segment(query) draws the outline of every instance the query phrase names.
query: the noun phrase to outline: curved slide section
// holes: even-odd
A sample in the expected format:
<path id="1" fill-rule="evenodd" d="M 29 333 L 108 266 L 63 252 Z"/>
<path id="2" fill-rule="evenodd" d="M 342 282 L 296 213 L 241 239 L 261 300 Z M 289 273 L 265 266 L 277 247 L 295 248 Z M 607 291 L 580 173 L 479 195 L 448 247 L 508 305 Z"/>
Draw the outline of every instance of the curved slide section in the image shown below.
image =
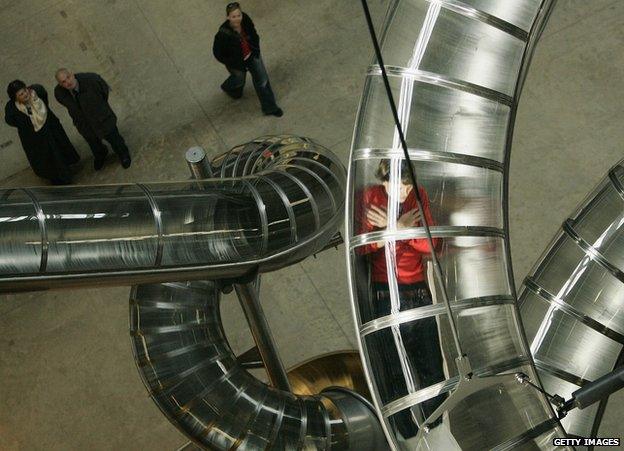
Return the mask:
<path id="1" fill-rule="evenodd" d="M 282 136 L 257 140 L 228 153 L 221 167 L 238 177 L 169 183 L 4 189 L 0 191 L 0 292 L 103 284 L 118 285 L 155 282 L 239 277 L 251 271 L 266 272 L 284 267 L 302 259 L 323 247 L 341 225 L 346 171 L 333 153 L 305 138 Z"/>
<path id="2" fill-rule="evenodd" d="M 424 211 L 414 214 L 414 193 L 404 194 L 411 185 L 379 65 L 369 67 L 356 124 L 349 167 L 346 237 L 354 317 L 370 386 L 389 440 L 395 449 L 552 449 L 552 438 L 566 436 L 545 397 L 513 376 L 519 372 L 538 382 L 519 319 L 510 260 L 507 203 L 510 145 L 520 92 L 533 50 L 552 6 L 552 1 L 396 0 L 391 2 L 380 36 L 383 59 L 411 159 L 416 172 Z M 437 281 L 429 268 L 431 251 L 421 219 L 427 218 L 443 277 Z M 442 295 L 445 290 L 453 315 L 449 319 Z M 434 301 L 428 301 L 428 289 Z"/>
<path id="3" fill-rule="evenodd" d="M 168 419 L 197 444 L 207 449 L 220 450 L 336 450 L 379 451 L 387 448 L 373 407 L 361 397 L 346 389 L 330 388 L 315 396 L 298 396 L 269 386 L 256 378 L 243 368 L 227 343 L 219 313 L 219 293 L 214 282 L 193 282 L 144 285 L 133 288 L 130 303 L 130 318 L 133 349 L 137 366 L 150 395 Z"/>
<path id="4" fill-rule="evenodd" d="M 264 137 L 236 147 L 213 161 L 211 172 L 223 178 L 173 183 L 51 188 L 25 188 L 0 191 L 0 292 L 91 285 L 136 283 L 131 292 L 130 317 L 133 349 L 139 372 L 154 401 L 169 420 L 199 446 L 219 450 L 297 449 L 378 450 L 387 447 L 374 408 L 358 394 L 343 387 L 329 387 L 317 396 L 299 396 L 267 385 L 248 373 L 230 349 L 223 331 L 219 312 L 220 286 L 245 282 L 254 275 L 288 266 L 323 248 L 337 231 L 342 221 L 346 173 L 334 154 L 308 139 L 292 136 Z"/>
<path id="5" fill-rule="evenodd" d="M 130 316 L 133 350 L 138 369 L 151 397 L 167 418 L 196 444 L 206 449 L 225 450 L 384 450 L 387 446 L 372 404 L 353 392 L 336 386 L 313 396 L 298 396 L 266 384 L 249 373 L 233 353 L 223 331 L 219 307 L 220 294 L 217 283 L 209 281 L 182 282 L 133 286 L 130 302 Z M 286 248 L 275 260 L 280 263 L 297 261 L 302 251 L 298 249 L 300 241 L 312 240 L 307 252 L 325 245 L 338 228 L 343 200 L 344 174 L 333 160 L 331 154 L 305 138 L 287 137 L 265 137 L 236 147 L 212 160 L 211 173 L 222 178 L 222 186 L 235 185 L 240 177 L 255 177 L 248 181 L 257 193 L 254 213 L 264 217 L 263 249 Z M 232 255 L 232 249 L 222 246 L 220 253 L 225 256 Z M 237 227 L 242 221 L 228 222 L 229 229 Z M 239 256 L 240 264 L 245 264 L 245 257 Z M 213 245 L 220 245 L 222 240 L 216 239 Z M 201 181 L 198 188 L 207 190 Z"/>
<path id="6" fill-rule="evenodd" d="M 542 384 L 546 391 L 569 399 L 571 394 L 587 383 L 595 380 L 622 364 L 624 337 L 624 168 L 620 161 L 564 224 L 526 280 L 520 296 L 520 309 L 525 330 Z M 568 434 L 586 437 L 597 435 L 605 401 L 582 410 L 573 410 L 561 421 Z"/>

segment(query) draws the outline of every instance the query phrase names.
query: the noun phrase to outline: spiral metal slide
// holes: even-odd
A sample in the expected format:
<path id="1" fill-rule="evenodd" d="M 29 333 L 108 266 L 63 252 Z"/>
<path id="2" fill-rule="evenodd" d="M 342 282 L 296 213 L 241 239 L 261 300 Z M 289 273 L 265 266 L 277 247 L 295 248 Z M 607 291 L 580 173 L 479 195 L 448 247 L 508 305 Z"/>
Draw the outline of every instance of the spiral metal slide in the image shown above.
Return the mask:
<path id="1" fill-rule="evenodd" d="M 530 349 L 521 327 L 510 260 L 507 203 L 510 148 L 517 105 L 531 55 L 555 0 L 392 0 L 381 35 L 384 59 L 411 158 L 434 218 L 431 227 L 442 276 L 428 279 L 435 303 L 407 310 L 395 266 L 405 242 L 426 238 L 423 227 L 398 228 L 400 169 L 403 156 L 378 64 L 369 68 L 354 135 L 348 179 L 336 156 L 309 140 L 295 137 L 266 137 L 238 147 L 213 162 L 212 173 L 222 177 L 175 183 L 8 189 L 0 191 L 0 292 L 82 286 L 134 284 L 130 302 L 131 333 L 137 366 L 151 395 L 165 415 L 199 446 L 211 449 L 335 449 L 380 450 L 385 448 L 375 416 L 364 399 L 351 391 L 334 387 L 316 396 L 299 396 L 267 385 L 250 375 L 228 346 L 219 315 L 219 289 L 233 283 L 243 298 L 254 295 L 249 282 L 257 274 L 286 267 L 323 248 L 339 227 L 346 197 L 346 247 L 354 317 L 369 386 L 390 446 L 395 449 L 553 449 L 552 438 L 566 436 L 546 397 L 524 381 L 539 382 L 530 352 L 534 351 L 545 384 L 563 392 L 607 372 L 621 354 L 624 329 L 618 304 L 624 264 L 621 260 L 622 169 L 616 168 L 588 202 L 573 216 L 526 284 L 522 307 L 531 341 Z M 388 223 L 384 230 L 364 231 L 361 194 L 376 183 L 375 172 L 381 160 L 389 160 Z M 375 315 L 369 254 L 361 250 L 381 242 L 387 266 L 390 314 Z M 439 368 L 413 357 L 422 352 L 406 334 L 423 329 L 435 330 L 426 351 L 440 356 Z M 561 326 L 574 328 L 581 345 L 573 350 L 559 335 Z M 585 435 L 592 419 L 568 416 L 566 426 Z M 397 362 L 394 368 L 382 367 L 388 361 Z M 588 359 L 582 365 L 576 357 L 581 354 Z"/>
<path id="2" fill-rule="evenodd" d="M 265 384 L 247 372 L 227 344 L 219 314 L 219 287 L 234 283 L 242 297 L 253 297 L 253 285 L 244 283 L 256 274 L 288 266 L 323 248 L 342 223 L 346 172 L 332 152 L 305 138 L 284 136 L 263 138 L 237 147 L 214 161 L 212 172 L 225 178 L 174 183 L 52 188 L 7 189 L 0 192 L 0 292 L 91 285 L 141 283 L 133 288 L 130 301 L 131 332 L 136 363 L 149 392 L 163 413 L 197 445 L 210 449 L 345 449 L 377 451 L 387 446 L 372 405 L 356 393 L 340 387 L 329 388 L 319 395 L 301 397 Z"/>
<path id="3" fill-rule="evenodd" d="M 113 285 L 184 280 L 236 278 L 254 271 L 262 273 L 293 264 L 323 247 L 336 232 L 341 223 L 345 179 L 344 168 L 332 153 L 308 140 L 296 137 L 272 137 L 246 144 L 230 151 L 226 162 L 219 160 L 221 173 L 231 178 L 167 183 L 6 189 L 0 192 L 0 235 L 0 292 L 92 285 Z"/>
<path id="4" fill-rule="evenodd" d="M 588 382 L 597 379 L 623 363 L 622 359 L 624 344 L 624 191 L 624 168 L 620 161 L 564 224 L 532 272 L 526 279 L 519 299 L 522 318 L 540 378 L 546 391 L 569 399 L 570 395 Z M 582 437 L 596 436 L 606 401 L 583 410 L 573 410 L 561 422 L 568 433 Z"/>
<path id="5" fill-rule="evenodd" d="M 553 449 L 552 439 L 566 435 L 546 397 L 516 374 L 521 373 L 540 386 L 519 318 L 510 260 L 507 205 L 510 147 L 518 101 L 533 50 L 553 5 L 551 0 L 484 1 L 480 0 L 393 0 L 380 35 L 383 60 L 418 183 L 427 195 L 433 220 L 430 233 L 439 246 L 437 253 L 442 277 L 434 279 L 429 271 L 429 284 L 435 303 L 416 308 L 407 306 L 409 293 L 397 283 L 397 261 L 415 239 L 426 239 L 424 227 L 399 228 L 401 164 L 405 157 L 389 105 L 380 66 L 374 63 L 369 69 L 355 129 L 349 168 L 346 223 L 346 246 L 354 316 L 369 384 L 389 441 L 395 449 Z M 362 199 L 371 186 L 382 183 L 374 177 L 382 159 L 390 163 L 386 229 L 372 229 L 368 225 Z M 385 257 L 390 311 L 378 314 L 379 295 L 372 289 L 371 248 Z M 449 301 L 453 318 L 448 317 L 444 293 Z M 434 331 L 424 338 L 425 330 Z"/>

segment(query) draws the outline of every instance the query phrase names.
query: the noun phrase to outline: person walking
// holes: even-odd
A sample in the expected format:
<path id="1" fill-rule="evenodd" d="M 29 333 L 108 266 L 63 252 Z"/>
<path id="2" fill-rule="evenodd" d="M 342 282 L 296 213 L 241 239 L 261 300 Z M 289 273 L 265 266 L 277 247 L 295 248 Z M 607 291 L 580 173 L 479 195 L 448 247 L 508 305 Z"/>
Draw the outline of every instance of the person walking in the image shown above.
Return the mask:
<path id="1" fill-rule="evenodd" d="M 108 102 L 110 88 L 104 79 L 96 73 L 75 73 L 65 68 L 61 68 L 56 71 L 55 77 L 58 83 L 54 91 L 55 97 L 59 103 L 66 107 L 78 131 L 88 143 L 94 157 L 94 170 L 99 170 L 103 167 L 108 151 L 102 140 L 107 141 L 119 158 L 123 168 L 128 168 L 131 164 L 131 157 L 127 146 L 117 127 L 117 118 Z"/>
<path id="2" fill-rule="evenodd" d="M 215 37 L 213 45 L 213 53 L 216 59 L 224 64 L 230 75 L 220 87 L 231 97 L 237 99 L 242 96 L 248 70 L 251 74 L 254 86 L 264 114 L 280 117 L 284 114 L 282 110 L 277 104 L 271 87 L 267 72 L 261 57 L 259 39 L 253 22 L 249 16 L 243 12 L 238 2 L 233 2 L 226 6 L 227 19 L 220 27 Z"/>
<path id="3" fill-rule="evenodd" d="M 47 91 L 41 85 L 35 84 L 28 86 L 21 80 L 13 80 L 7 87 L 7 93 L 10 99 L 5 106 L 5 122 L 10 126 L 17 128 L 19 137 L 24 151 L 31 167 L 37 176 L 48 180 L 55 185 L 71 184 L 71 172 L 69 166 L 78 162 L 80 158 L 57 117 L 49 108 Z"/>

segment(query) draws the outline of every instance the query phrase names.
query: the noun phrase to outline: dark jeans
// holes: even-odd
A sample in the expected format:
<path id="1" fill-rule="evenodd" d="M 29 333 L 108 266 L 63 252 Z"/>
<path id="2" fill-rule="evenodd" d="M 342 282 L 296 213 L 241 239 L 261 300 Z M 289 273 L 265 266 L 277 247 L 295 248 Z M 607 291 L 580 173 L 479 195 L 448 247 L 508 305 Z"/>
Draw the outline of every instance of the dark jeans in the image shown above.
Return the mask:
<path id="1" fill-rule="evenodd" d="M 443 362 L 437 324 L 435 317 L 429 317 L 409 323 L 400 324 L 399 330 L 410 368 L 415 380 L 416 389 L 424 388 L 444 380 Z M 391 328 L 380 331 L 378 344 L 380 348 L 377 362 L 378 386 L 383 402 L 400 398 L 408 392 L 407 386 L 401 365 L 396 343 Z M 415 436 L 419 429 L 413 418 L 412 412 L 423 421 L 438 408 L 446 397 L 439 395 L 413 407 L 394 415 L 391 421 L 395 430 L 397 430 L 406 438 Z M 431 294 L 425 282 L 407 285 L 399 285 L 400 301 L 400 312 L 433 304 Z M 377 318 L 388 315 L 392 311 L 388 285 L 384 283 L 372 283 L 374 316 Z"/>
<path id="2" fill-rule="evenodd" d="M 113 150 L 118 156 L 120 160 L 130 156 L 129 151 L 124 139 L 121 135 L 117 127 L 115 127 L 113 131 L 103 137 L 111 146 Z M 94 135 L 89 136 L 84 136 L 96 160 L 105 158 L 108 152 L 108 150 L 100 138 Z"/>
<path id="3" fill-rule="evenodd" d="M 268 114 L 274 112 L 279 108 L 276 103 L 274 94 L 272 90 L 266 69 L 260 56 L 250 56 L 245 62 L 245 70 L 227 68 L 231 75 L 222 83 L 221 88 L 229 95 L 234 98 L 241 98 L 246 80 L 246 74 L 248 70 L 252 77 L 253 84 L 260 102 L 261 106 L 263 112 Z"/>

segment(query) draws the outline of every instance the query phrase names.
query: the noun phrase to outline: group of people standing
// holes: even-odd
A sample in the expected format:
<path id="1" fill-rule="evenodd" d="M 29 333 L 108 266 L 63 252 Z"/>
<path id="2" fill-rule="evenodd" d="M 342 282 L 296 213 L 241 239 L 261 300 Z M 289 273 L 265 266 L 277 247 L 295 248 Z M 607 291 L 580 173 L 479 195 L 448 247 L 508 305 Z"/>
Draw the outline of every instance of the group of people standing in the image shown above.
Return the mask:
<path id="1" fill-rule="evenodd" d="M 80 158 L 57 117 L 49 106 L 48 93 L 41 84 L 26 85 L 22 80 L 13 80 L 7 87 L 8 101 L 5 107 L 5 120 L 7 124 L 18 129 L 18 134 L 30 165 L 37 176 L 48 180 L 55 185 L 71 184 L 72 179 L 71 166 L 79 162 Z M 88 143 L 94 157 L 94 170 L 100 170 L 104 165 L 108 150 L 102 140 L 107 141 L 118 156 L 122 166 L 126 168 L 130 167 L 131 161 L 129 150 L 117 127 L 117 118 L 108 102 L 110 88 L 100 75 L 93 73 L 82 73 L 76 74 L 65 68 L 60 68 L 55 73 L 57 84 L 54 90 L 55 99 L 66 108 L 76 128 Z"/>
<path id="2" fill-rule="evenodd" d="M 5 108 L 5 120 L 7 124 L 18 129 L 18 134 L 31 167 L 36 175 L 58 185 L 70 184 L 72 179 L 72 165 L 77 164 L 80 158 L 57 117 L 50 108 L 47 91 L 39 84 L 28 85 L 20 80 L 13 80 L 7 87 L 8 101 Z M 57 69 L 55 76 L 57 83 L 54 89 L 55 99 L 67 109 L 74 125 L 89 145 L 94 158 L 94 169 L 98 172 L 104 165 L 108 151 L 103 141 L 107 141 L 118 157 L 123 168 L 128 168 L 131 164 L 130 152 L 117 127 L 117 118 L 108 102 L 110 87 L 100 75 L 93 73 L 75 73 L 65 68 Z M 284 113 L 277 103 L 260 52 L 259 36 L 250 17 L 243 12 L 238 1 L 226 5 L 227 19 L 220 27 L 214 39 L 213 52 L 217 60 L 225 65 L 230 76 L 220 86 L 231 98 L 238 99 L 242 97 L 247 71 L 250 74 L 264 114 L 281 117 Z"/>

